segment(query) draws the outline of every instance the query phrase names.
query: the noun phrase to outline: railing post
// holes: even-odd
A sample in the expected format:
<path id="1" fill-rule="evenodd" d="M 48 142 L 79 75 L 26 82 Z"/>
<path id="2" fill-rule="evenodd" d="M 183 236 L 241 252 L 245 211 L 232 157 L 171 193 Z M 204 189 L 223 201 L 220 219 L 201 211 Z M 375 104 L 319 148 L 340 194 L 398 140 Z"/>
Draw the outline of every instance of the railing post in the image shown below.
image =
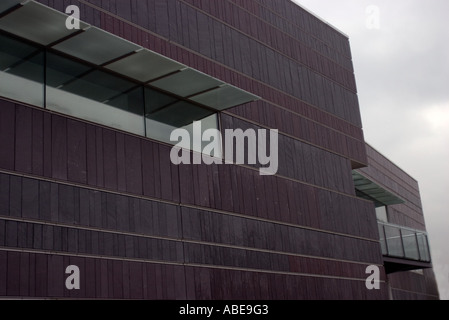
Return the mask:
<path id="1" fill-rule="evenodd" d="M 426 243 L 427 251 L 428 261 L 426 261 L 430 263 L 431 262 L 431 258 L 430 245 L 428 239 L 428 235 L 426 234 L 424 234 L 425 240 L 426 238 Z"/>
<path id="2" fill-rule="evenodd" d="M 385 241 L 386 255 L 388 256 L 390 255 L 389 250 L 389 248 L 386 234 L 385 225 L 386 224 L 382 224 L 383 233 L 384 241 Z"/>
<path id="3" fill-rule="evenodd" d="M 399 228 L 398 226 L 401 242 L 401 243 L 403 251 L 403 256 L 401 257 L 406 258 L 407 258 L 404 244 L 404 240 L 402 232 L 402 228 Z"/>
<path id="4" fill-rule="evenodd" d="M 415 234 L 415 236 L 418 252 L 418 256 L 420 261 L 425 261 L 422 258 L 421 251 L 419 243 L 418 234 L 417 232 L 413 233 Z"/>

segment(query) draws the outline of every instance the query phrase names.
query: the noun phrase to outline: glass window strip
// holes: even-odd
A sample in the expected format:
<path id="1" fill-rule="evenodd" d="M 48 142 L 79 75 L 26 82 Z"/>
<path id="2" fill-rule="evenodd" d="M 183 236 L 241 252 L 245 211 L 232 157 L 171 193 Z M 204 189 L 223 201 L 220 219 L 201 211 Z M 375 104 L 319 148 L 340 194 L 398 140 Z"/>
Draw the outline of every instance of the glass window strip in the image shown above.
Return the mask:
<path id="1" fill-rule="evenodd" d="M 194 121 L 199 121 L 203 123 L 203 132 L 208 129 L 219 129 L 218 111 L 211 108 L 177 96 L 131 79 L 118 75 L 114 72 L 44 47 L 5 33 L 0 30 L 0 36 L 5 40 L 0 47 L 0 78 L 4 78 L 2 83 L 10 83 L 12 88 L 16 88 L 14 93 L 9 93 L 0 87 L 0 95 L 15 100 L 121 130 L 167 143 L 172 145 L 176 143 L 169 140 L 171 131 L 177 128 L 183 128 L 190 132 Z M 29 73 L 28 77 L 38 78 L 38 82 L 14 75 L 10 70 L 23 66 L 22 75 Z M 149 91 L 160 96 L 152 101 L 152 96 Z M 191 150 L 201 151 L 199 147 L 194 147 L 192 142 Z M 20 50 L 15 48 L 7 43 L 14 43 Z M 31 61 L 39 57 L 42 62 Z M 105 81 L 96 81 L 98 76 Z M 29 67 L 34 63 L 34 68 Z M 8 86 L 2 85 L 4 89 Z"/>

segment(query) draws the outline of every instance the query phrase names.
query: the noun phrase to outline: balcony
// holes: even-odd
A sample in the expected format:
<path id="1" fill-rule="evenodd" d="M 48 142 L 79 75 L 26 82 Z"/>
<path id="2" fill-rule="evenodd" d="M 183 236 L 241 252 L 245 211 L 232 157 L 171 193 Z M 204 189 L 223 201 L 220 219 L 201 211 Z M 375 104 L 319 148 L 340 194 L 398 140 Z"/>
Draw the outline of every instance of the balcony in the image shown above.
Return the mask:
<path id="1" fill-rule="evenodd" d="M 385 266 L 387 273 L 427 268 L 432 267 L 427 233 L 425 232 L 391 224 L 380 222 L 378 222 L 380 241 Z"/>

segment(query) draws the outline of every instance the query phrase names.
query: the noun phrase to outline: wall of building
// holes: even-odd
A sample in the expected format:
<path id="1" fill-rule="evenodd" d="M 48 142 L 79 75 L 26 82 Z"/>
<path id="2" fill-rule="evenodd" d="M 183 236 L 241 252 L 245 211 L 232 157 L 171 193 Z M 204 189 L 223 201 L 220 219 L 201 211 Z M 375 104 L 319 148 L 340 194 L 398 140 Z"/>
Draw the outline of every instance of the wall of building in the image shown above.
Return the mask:
<path id="1" fill-rule="evenodd" d="M 256 168 L 232 165 L 173 166 L 169 159 L 170 146 L 144 138 L 0 98 L 0 189 L 0 296 L 16 297 L 143 298 L 176 299 L 387 299 L 388 295 L 378 238 L 377 225 L 372 203 L 355 197 L 350 169 L 365 165 L 367 161 L 348 38 L 289 1 L 123 1 L 70 1 L 80 7 L 82 20 L 259 96 L 262 100 L 220 113 L 222 128 L 274 128 L 280 131 L 280 167 L 277 176 L 260 176 Z M 81 268 L 82 290 L 65 290 L 65 267 L 74 264 Z M 381 290 L 366 290 L 366 267 L 375 264 L 381 268 Z M 41 2 L 63 12 L 68 2 L 41 0 Z"/>

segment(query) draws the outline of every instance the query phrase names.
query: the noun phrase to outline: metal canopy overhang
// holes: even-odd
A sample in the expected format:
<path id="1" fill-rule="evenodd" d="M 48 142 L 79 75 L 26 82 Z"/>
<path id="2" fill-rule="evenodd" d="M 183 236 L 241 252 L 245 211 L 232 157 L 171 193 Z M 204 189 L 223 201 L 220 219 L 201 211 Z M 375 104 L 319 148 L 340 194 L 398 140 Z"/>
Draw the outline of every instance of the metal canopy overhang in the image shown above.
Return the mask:
<path id="1" fill-rule="evenodd" d="M 388 191 L 369 179 L 358 172 L 354 170 L 352 173 L 355 189 L 359 191 L 373 199 L 385 205 L 392 205 L 405 203 L 405 201 L 399 197 Z"/>
<path id="2" fill-rule="evenodd" d="M 0 29 L 33 42 L 74 57 L 91 63 L 124 76 L 137 82 L 154 87 L 215 110 L 220 111 L 260 99 L 259 97 L 173 60 L 83 22 L 80 22 L 80 30 L 70 30 L 66 28 L 66 22 L 68 15 L 34 1 L 2 0 L 0 4 Z"/>

